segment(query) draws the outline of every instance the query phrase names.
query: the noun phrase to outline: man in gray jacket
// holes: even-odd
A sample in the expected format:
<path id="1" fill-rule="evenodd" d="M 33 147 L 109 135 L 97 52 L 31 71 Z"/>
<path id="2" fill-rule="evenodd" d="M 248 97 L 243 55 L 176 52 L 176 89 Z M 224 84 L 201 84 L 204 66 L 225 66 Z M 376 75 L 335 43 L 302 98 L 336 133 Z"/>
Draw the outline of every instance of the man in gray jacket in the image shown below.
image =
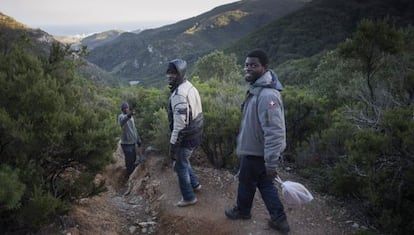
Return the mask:
<path id="1" fill-rule="evenodd" d="M 275 186 L 272 182 L 277 175 L 277 167 L 282 153 L 286 146 L 286 137 L 284 113 L 284 109 L 280 92 L 282 87 L 278 80 L 276 75 L 272 70 L 268 70 L 268 58 L 265 52 L 261 50 L 252 50 L 247 56 L 244 69 L 245 73 L 245 80 L 251 84 L 245 100 L 242 106 L 242 119 L 241 126 L 237 141 L 237 154 L 240 158 L 240 169 L 237 202 L 236 207 L 225 210 L 225 215 L 231 219 L 250 219 L 253 200 L 257 187 L 260 192 L 267 209 L 270 215 L 269 226 L 274 229 L 284 233 L 286 233 L 290 231 L 283 205 L 280 200 Z"/>
<path id="2" fill-rule="evenodd" d="M 201 186 L 198 177 L 193 171 L 189 160 L 195 148 L 201 144 L 204 118 L 203 117 L 201 99 L 197 90 L 189 81 L 185 79 L 187 64 L 184 60 L 178 59 L 170 61 L 166 72 L 171 94 L 168 107 L 168 115 L 171 133 L 170 142 L 169 155 L 173 161 L 174 168 L 177 175 L 182 198 L 175 206 L 182 207 L 192 205 L 196 203 L 197 199 L 194 192 L 200 190 Z"/>
<path id="3" fill-rule="evenodd" d="M 118 123 L 122 129 L 121 140 L 121 146 L 124 154 L 127 173 L 127 176 L 131 175 L 135 168 L 136 156 L 136 145 L 140 146 L 141 142 L 141 139 L 137 132 L 134 117 L 134 112 L 130 108 L 128 102 L 122 102 L 121 107 L 122 112 L 118 117 Z"/>

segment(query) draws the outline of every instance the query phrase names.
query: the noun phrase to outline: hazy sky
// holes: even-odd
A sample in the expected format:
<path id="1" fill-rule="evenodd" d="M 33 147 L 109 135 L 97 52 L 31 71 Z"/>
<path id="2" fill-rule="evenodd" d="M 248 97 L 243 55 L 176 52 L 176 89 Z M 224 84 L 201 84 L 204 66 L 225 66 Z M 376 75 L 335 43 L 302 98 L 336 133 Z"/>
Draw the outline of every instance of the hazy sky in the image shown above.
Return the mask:
<path id="1" fill-rule="evenodd" d="M 238 0 L 175 0 L 171 1 L 167 0 L 1 0 L 0 7 L 0 12 L 12 17 L 16 20 L 33 28 L 39 28 L 53 35 L 64 35 L 85 34 L 113 29 L 132 30 L 157 27 L 172 23 L 198 15 L 214 8 L 214 7 L 237 1 Z"/>

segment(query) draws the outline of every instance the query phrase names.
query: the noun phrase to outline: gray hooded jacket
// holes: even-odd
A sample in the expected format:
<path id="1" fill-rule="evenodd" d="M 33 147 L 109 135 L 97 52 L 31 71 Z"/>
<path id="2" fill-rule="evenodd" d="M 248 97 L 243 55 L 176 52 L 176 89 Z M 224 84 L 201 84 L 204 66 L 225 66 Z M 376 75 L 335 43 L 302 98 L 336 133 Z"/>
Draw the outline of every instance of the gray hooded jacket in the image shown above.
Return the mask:
<path id="1" fill-rule="evenodd" d="M 241 126 L 237 141 L 237 156 L 244 156 L 249 155 L 251 156 L 264 157 L 266 167 L 275 167 L 279 164 L 280 156 L 286 146 L 286 135 L 284 109 L 281 95 L 276 84 L 282 85 L 276 80 L 274 72 L 270 70 L 265 73 L 250 86 L 247 97 L 243 105 Z"/>
<path id="2" fill-rule="evenodd" d="M 121 127 L 122 129 L 121 140 L 121 144 L 133 144 L 137 143 L 139 136 L 137 132 L 135 124 L 134 119 L 131 115 L 129 118 L 127 114 L 121 113 L 118 117 L 118 123 Z"/>

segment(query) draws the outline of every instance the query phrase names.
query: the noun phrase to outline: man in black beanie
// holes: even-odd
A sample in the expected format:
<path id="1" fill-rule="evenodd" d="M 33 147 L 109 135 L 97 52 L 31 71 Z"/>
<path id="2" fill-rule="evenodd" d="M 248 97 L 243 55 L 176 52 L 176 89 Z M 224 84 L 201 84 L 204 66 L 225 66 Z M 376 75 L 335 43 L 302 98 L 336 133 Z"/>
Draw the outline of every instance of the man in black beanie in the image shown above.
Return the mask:
<path id="1" fill-rule="evenodd" d="M 197 176 L 193 171 L 189 160 L 195 148 L 202 143 L 203 117 L 201 99 L 197 90 L 189 81 L 185 79 L 187 64 L 184 60 L 176 59 L 170 62 L 166 72 L 171 94 L 168 107 L 168 115 L 171 133 L 170 142 L 169 155 L 173 162 L 174 169 L 177 175 L 182 198 L 175 206 L 182 207 L 192 205 L 196 203 L 197 199 L 194 192 L 201 189 L 201 185 Z"/>
<path id="2" fill-rule="evenodd" d="M 127 172 L 127 176 L 131 175 L 135 168 L 136 156 L 136 145 L 141 145 L 141 139 L 137 132 L 134 117 L 133 117 L 135 113 L 131 110 L 129 104 L 124 101 L 121 105 L 121 109 L 122 113 L 118 117 L 118 123 L 122 129 L 121 140 L 121 146 L 124 154 L 125 160 L 125 164 Z"/>

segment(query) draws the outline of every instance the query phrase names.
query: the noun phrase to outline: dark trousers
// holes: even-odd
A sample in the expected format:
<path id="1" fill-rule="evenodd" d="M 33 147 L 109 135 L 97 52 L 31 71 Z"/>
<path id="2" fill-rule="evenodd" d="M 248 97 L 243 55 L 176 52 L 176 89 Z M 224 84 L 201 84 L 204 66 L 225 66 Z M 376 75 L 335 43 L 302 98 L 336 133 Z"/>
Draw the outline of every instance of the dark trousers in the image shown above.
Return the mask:
<path id="1" fill-rule="evenodd" d="M 135 168 L 136 154 L 136 149 L 135 144 L 121 144 L 122 149 L 124 154 L 126 169 L 128 177 L 133 172 Z"/>
<path id="2" fill-rule="evenodd" d="M 255 193 L 257 188 L 259 189 L 260 193 L 272 220 L 277 220 L 286 219 L 286 215 L 284 211 L 284 208 L 279 198 L 277 190 L 273 182 L 272 178 L 267 176 L 265 167 L 264 158 L 256 156 L 242 156 L 241 160 L 238 190 L 237 203 L 240 213 L 247 215 L 250 214 Z"/>

